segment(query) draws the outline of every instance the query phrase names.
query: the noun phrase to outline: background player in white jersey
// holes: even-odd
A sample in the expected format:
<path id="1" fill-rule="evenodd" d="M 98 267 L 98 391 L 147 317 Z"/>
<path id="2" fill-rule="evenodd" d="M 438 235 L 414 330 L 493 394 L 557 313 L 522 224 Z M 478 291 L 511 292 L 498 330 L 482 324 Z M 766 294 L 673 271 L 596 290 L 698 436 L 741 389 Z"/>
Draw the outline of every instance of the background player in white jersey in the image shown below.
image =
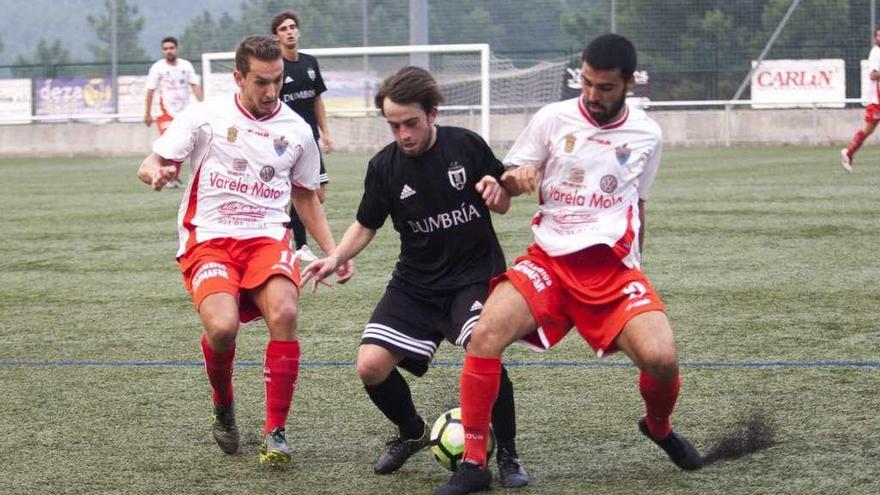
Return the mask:
<path id="1" fill-rule="evenodd" d="M 175 116 L 189 104 L 190 90 L 200 102 L 203 96 L 198 77 L 189 61 L 178 58 L 178 42 L 176 38 L 170 36 L 163 38 L 161 43 L 163 58 L 155 62 L 150 68 L 148 73 L 144 120 L 148 127 L 153 123 L 152 108 L 154 92 L 158 89 L 159 93 L 159 106 L 162 113 L 156 120 L 159 133 L 163 134 Z M 176 174 L 166 186 L 176 188 L 182 186 Z"/>
<path id="2" fill-rule="evenodd" d="M 290 197 L 307 227 L 325 252 L 333 251 L 334 241 L 315 190 L 318 186 L 318 152 L 307 123 L 278 100 L 283 73 L 280 46 L 268 36 L 249 36 L 240 43 L 236 51 L 234 77 L 239 89 L 235 95 L 191 106 L 182 112 L 154 145 L 154 152 L 141 163 L 139 178 L 158 191 L 165 186 L 183 160 L 190 159 L 193 170 L 179 213 L 180 245 L 177 256 L 186 289 L 191 294 L 204 327 L 201 343 L 214 406 L 213 436 L 224 452 L 235 453 L 240 443 L 235 419 L 232 374 L 236 337 L 241 324 L 263 317 L 270 332 L 263 367 L 266 397 L 266 418 L 259 461 L 277 464 L 289 462 L 290 452 L 283 434 L 299 370 L 300 353 L 297 323 L 297 302 L 300 282 L 299 263 L 289 248 L 286 205 Z M 336 272 L 341 283 L 353 274 L 353 264 L 343 264 Z"/>
<path id="3" fill-rule="evenodd" d="M 841 150 L 841 166 L 848 172 L 852 172 L 852 161 L 855 154 L 865 141 L 874 131 L 880 121 L 880 27 L 876 27 L 874 33 L 874 45 L 871 49 L 868 57 L 869 71 L 869 77 L 872 82 L 871 86 L 872 90 L 868 94 L 868 105 L 865 110 L 864 119 L 865 123 L 864 127 L 856 132 L 847 147 Z"/>
<path id="4" fill-rule="evenodd" d="M 510 198 L 497 181 L 505 169 L 482 138 L 466 129 L 434 125 L 442 96 L 436 81 L 423 68 L 406 67 L 384 80 L 374 100 L 391 128 L 395 140 L 370 159 L 356 221 L 349 227 L 335 252 L 306 268 L 304 281 L 314 275 L 318 282 L 366 247 L 389 215 L 402 240 L 400 257 L 387 288 L 365 328 L 358 354 L 357 369 L 368 395 L 380 411 L 398 427 L 399 434 L 390 440 L 373 468 L 377 474 L 389 474 L 399 469 L 410 456 L 428 445 L 429 428 L 416 410 L 407 382 L 397 370 L 398 366 L 419 377 L 426 373 L 437 347 L 444 339 L 467 348 L 470 334 L 485 300 L 489 279 L 505 270 L 505 259 L 491 223 L 491 211 L 506 213 Z M 493 410 L 493 424 L 498 442 L 498 463 L 504 487 L 516 487 L 528 484 L 529 476 L 518 461 L 515 443 L 516 432 L 513 388 L 505 369 L 501 369 L 499 398 Z"/>
<path id="5" fill-rule="evenodd" d="M 486 467 L 486 445 L 492 405 L 497 396 L 502 351 L 517 340 L 543 350 L 558 343 L 574 326 L 599 356 L 618 350 L 625 352 L 640 370 L 639 386 L 647 411 L 638 425 L 642 433 L 663 448 L 677 466 L 689 470 L 701 467 L 700 454 L 686 439 L 671 429 L 670 417 L 679 393 L 680 381 L 675 341 L 659 297 L 639 269 L 641 243 L 644 226 L 644 203 L 661 158 L 661 130 L 642 110 L 628 108 L 624 97 L 633 84 L 637 55 L 631 42 L 620 36 L 607 33 L 589 42 L 582 55 L 582 96 L 549 105 L 539 111 L 508 152 L 502 184 L 514 195 L 539 189 L 539 209 L 532 222 L 535 242 L 510 270 L 493 280 L 493 288 L 468 345 L 461 380 L 462 423 L 465 430 L 464 462 L 448 482 L 434 493 L 438 495 L 456 495 L 489 489 L 492 474 Z"/>
<path id="6" fill-rule="evenodd" d="M 313 56 L 299 52 L 300 26 L 300 17 L 293 11 L 284 11 L 274 15 L 269 25 L 272 33 L 281 46 L 285 69 L 283 85 L 281 91 L 281 100 L 302 117 L 311 126 L 314 139 L 321 142 L 324 151 L 328 153 L 333 149 L 324 103 L 321 94 L 327 90 L 317 59 Z M 293 235 L 293 245 L 302 261 L 314 261 L 316 257 L 307 244 L 306 229 L 292 207 L 290 212 L 291 220 L 290 224 Z M 322 155 L 320 167 L 320 185 L 318 196 L 323 203 L 325 196 L 325 188 L 329 180 Z"/>

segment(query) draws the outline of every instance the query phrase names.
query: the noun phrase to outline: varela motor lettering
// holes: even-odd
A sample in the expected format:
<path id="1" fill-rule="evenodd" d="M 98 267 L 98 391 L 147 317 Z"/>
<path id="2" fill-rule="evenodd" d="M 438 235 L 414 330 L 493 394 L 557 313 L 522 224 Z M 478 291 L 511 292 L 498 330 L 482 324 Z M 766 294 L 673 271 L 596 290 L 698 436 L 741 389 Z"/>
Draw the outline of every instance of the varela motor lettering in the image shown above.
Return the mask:
<path id="1" fill-rule="evenodd" d="M 619 196 L 606 196 L 602 194 L 593 193 L 588 202 L 585 195 L 565 191 L 561 190 L 556 187 L 551 187 L 549 194 L 549 199 L 556 202 L 568 205 L 582 206 L 586 205 L 591 208 L 608 209 L 623 202 L 623 198 Z"/>
<path id="2" fill-rule="evenodd" d="M 211 186 L 219 189 L 223 189 L 268 199 L 276 199 L 283 195 L 281 191 L 270 187 L 264 184 L 257 182 L 250 184 L 240 179 L 232 179 L 213 172 L 209 177 L 209 181 Z"/>
<path id="3" fill-rule="evenodd" d="M 591 198 L 589 206 L 595 208 L 606 209 L 623 202 L 623 198 L 618 196 L 606 196 L 602 194 L 598 194 L 594 193 Z"/>
<path id="4" fill-rule="evenodd" d="M 467 223 L 476 218 L 483 218 L 476 206 L 463 203 L 460 208 L 447 212 L 445 212 L 415 221 L 408 220 L 407 222 L 414 233 L 430 233 L 440 229 L 446 229 L 463 224 Z"/>

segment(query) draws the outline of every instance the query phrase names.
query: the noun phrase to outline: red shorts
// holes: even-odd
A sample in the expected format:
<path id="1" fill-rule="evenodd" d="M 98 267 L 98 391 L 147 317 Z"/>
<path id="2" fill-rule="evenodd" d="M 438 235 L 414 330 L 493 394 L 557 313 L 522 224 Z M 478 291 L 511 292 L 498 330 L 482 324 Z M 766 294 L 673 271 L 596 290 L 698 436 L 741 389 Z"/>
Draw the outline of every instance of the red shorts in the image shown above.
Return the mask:
<path id="1" fill-rule="evenodd" d="M 241 298 L 241 292 L 256 288 L 264 284 L 271 276 L 280 275 L 290 279 L 299 291 L 301 283 L 298 260 L 294 256 L 287 243 L 266 237 L 242 240 L 221 238 L 205 241 L 191 247 L 178 261 L 186 290 L 192 296 L 197 312 L 204 298 L 212 294 L 221 292 L 230 293 L 239 300 L 239 314 L 241 323 L 250 322 L 262 316 L 258 309 L 248 297 Z"/>
<path id="2" fill-rule="evenodd" d="M 172 122 L 174 118 L 166 113 L 162 113 L 156 120 L 157 127 L 161 136 L 165 132 Z"/>
<path id="3" fill-rule="evenodd" d="M 505 279 L 510 281 L 526 301 L 538 325 L 537 330 L 522 339 L 523 343 L 542 351 L 555 346 L 575 325 L 581 335 L 600 357 L 615 351 L 614 341 L 628 321 L 640 313 L 651 311 L 665 311 L 665 307 L 641 270 L 626 267 L 608 246 L 598 245 L 565 256 L 551 257 L 535 244 L 506 272 L 494 278 L 491 283 L 491 289 Z"/>
<path id="4" fill-rule="evenodd" d="M 869 123 L 873 123 L 880 122 L 880 104 L 869 104 L 866 108 L 864 118 L 865 122 Z"/>

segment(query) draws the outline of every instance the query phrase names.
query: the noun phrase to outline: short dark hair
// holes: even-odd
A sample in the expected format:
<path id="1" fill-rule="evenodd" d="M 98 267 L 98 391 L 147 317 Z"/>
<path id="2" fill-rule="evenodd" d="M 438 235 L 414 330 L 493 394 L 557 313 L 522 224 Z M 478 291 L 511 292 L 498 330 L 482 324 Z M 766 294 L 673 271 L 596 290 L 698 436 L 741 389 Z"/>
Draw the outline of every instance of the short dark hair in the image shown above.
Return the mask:
<path id="1" fill-rule="evenodd" d="M 178 45 L 178 40 L 173 36 L 166 36 L 166 37 L 162 39 L 161 44 L 160 46 L 165 44 L 167 42 L 172 42 L 176 48 Z"/>
<path id="2" fill-rule="evenodd" d="M 595 70 L 612 70 L 618 67 L 625 81 L 631 79 L 635 71 L 637 60 L 636 50 L 631 42 L 623 36 L 608 33 L 598 36 L 587 45 L 582 52 L 581 61 L 587 64 Z"/>
<path id="3" fill-rule="evenodd" d="M 277 60 L 282 57 L 281 47 L 273 38 L 263 35 L 252 35 L 244 38 L 239 44 L 236 50 L 235 57 L 235 68 L 245 77 L 250 70 L 250 58 L 253 57 L 260 61 L 269 62 Z"/>
<path id="4" fill-rule="evenodd" d="M 409 104 L 418 103 L 427 115 L 444 100 L 438 84 L 428 71 L 422 68 L 414 66 L 408 66 L 402 68 L 382 82 L 374 100 L 376 108 L 383 112 L 383 104 L 386 97 L 397 104 Z"/>
<path id="5" fill-rule="evenodd" d="M 295 12 L 287 10 L 289 11 L 283 11 L 279 13 L 272 17 L 270 24 L 271 33 L 276 34 L 277 29 L 285 20 L 289 19 L 293 20 L 297 27 L 300 27 L 300 22 L 298 14 Z"/>

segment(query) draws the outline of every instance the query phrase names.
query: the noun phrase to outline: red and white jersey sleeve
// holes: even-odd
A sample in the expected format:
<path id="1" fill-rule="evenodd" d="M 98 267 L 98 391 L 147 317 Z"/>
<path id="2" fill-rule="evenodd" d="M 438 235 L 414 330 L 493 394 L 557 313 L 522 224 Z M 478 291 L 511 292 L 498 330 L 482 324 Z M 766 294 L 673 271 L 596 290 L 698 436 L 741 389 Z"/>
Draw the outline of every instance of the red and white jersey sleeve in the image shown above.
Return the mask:
<path id="1" fill-rule="evenodd" d="M 146 86 L 147 89 L 158 90 L 160 107 L 163 113 L 175 117 L 188 105 L 191 91 L 191 85 L 200 83 L 191 62 L 183 59 L 177 59 L 175 64 L 170 64 L 163 58 L 154 63 L 149 70 Z"/>
<path id="2" fill-rule="evenodd" d="M 611 246 L 628 267 L 638 267 L 640 262 L 638 240 L 639 224 L 638 199 L 646 199 L 658 169 L 661 156 L 662 131 L 642 110 L 626 107 L 615 121 L 600 125 L 590 118 L 579 97 L 548 105 L 539 111 L 519 137 L 503 161 L 506 166 L 534 165 L 539 168 L 542 177 L 539 192 L 539 208 L 533 220 L 533 230 L 536 243 L 551 256 L 559 256 L 579 251 L 599 243 Z"/>
<path id="3" fill-rule="evenodd" d="M 315 191 L 319 186 L 319 153 L 309 125 L 280 101 L 274 112 L 260 118 L 251 115 L 239 102 L 236 95 L 192 105 L 185 110 L 153 145 L 153 151 L 164 158 L 176 161 L 190 160 L 192 171 L 178 214 L 179 247 L 177 257 L 181 256 L 193 245 L 211 239 L 228 237 L 238 239 L 269 237 L 282 240 L 286 232 L 285 224 L 290 220 L 287 208 L 293 186 Z"/>
<path id="4" fill-rule="evenodd" d="M 868 63 L 868 71 L 880 71 L 880 48 L 875 44 L 869 52 Z M 880 104 L 880 81 L 871 81 L 873 90 L 868 93 L 868 104 Z"/>

